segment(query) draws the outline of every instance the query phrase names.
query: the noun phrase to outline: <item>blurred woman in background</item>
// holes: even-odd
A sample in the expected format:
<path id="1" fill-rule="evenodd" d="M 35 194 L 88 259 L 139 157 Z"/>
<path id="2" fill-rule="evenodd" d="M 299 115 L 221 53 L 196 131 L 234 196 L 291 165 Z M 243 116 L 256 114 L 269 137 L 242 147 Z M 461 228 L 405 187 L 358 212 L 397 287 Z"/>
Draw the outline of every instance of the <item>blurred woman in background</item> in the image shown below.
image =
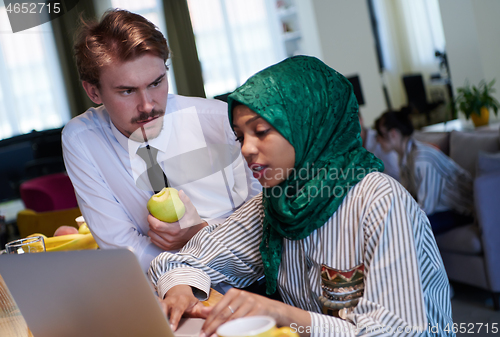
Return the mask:
<path id="1" fill-rule="evenodd" d="M 400 182 L 408 190 L 428 216 L 433 230 L 436 235 L 462 225 L 473 223 L 473 191 L 472 178 L 470 174 L 438 149 L 433 146 L 417 141 L 412 137 L 414 129 L 407 108 L 400 111 L 388 111 L 375 121 L 378 135 L 378 140 L 385 152 L 394 151 L 398 152 L 400 169 Z"/>

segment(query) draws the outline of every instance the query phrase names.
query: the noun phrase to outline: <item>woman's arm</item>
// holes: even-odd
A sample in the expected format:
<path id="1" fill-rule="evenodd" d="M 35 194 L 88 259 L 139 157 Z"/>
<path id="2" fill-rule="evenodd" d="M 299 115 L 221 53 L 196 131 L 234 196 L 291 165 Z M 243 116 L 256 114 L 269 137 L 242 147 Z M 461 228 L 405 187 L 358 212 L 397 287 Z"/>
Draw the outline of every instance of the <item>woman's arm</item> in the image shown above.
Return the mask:
<path id="1" fill-rule="evenodd" d="M 179 253 L 173 254 L 166 252 L 154 259 L 149 270 L 149 276 L 156 288 L 161 299 L 169 300 L 164 295 L 171 296 L 170 290 L 179 285 L 186 285 L 192 287 L 197 298 L 204 301 L 208 296 L 211 284 L 214 286 L 221 282 L 225 282 L 237 287 L 244 287 L 250 285 L 263 275 L 263 270 L 259 247 L 262 235 L 262 220 L 263 214 L 261 193 L 245 204 L 228 218 L 224 224 L 208 226 L 198 232 L 184 247 Z"/>

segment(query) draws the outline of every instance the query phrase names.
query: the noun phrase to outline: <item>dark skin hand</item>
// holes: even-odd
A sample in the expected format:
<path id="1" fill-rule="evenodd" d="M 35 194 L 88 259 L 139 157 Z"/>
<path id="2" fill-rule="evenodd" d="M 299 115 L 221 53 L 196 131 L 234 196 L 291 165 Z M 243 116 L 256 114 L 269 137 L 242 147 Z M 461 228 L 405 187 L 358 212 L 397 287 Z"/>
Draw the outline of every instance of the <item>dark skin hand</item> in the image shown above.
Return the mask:
<path id="1" fill-rule="evenodd" d="M 167 317 L 170 316 L 170 322 L 173 330 L 177 329 L 178 324 L 184 313 L 189 317 L 205 318 L 206 320 L 202 328 L 202 333 L 206 336 L 210 336 L 215 333 L 218 327 L 227 321 L 247 316 L 264 315 L 274 317 L 278 326 L 290 326 L 290 324 L 295 323 L 301 326 L 310 326 L 310 316 L 308 312 L 268 298 L 234 288 L 230 289 L 218 304 L 213 307 L 205 307 L 193 294 L 190 286 L 184 285 L 178 285 L 170 289 L 161 303 L 162 308 Z M 309 334 L 304 334 L 301 336 L 306 336 Z"/>
<path id="2" fill-rule="evenodd" d="M 196 318 L 207 318 L 212 308 L 210 307 L 205 307 L 193 294 L 191 287 L 186 285 L 178 285 L 170 289 L 166 294 L 164 299 L 160 301 L 161 308 L 167 317 L 169 317 L 170 324 L 173 331 L 177 329 L 179 322 L 183 315 Z"/>
<path id="3" fill-rule="evenodd" d="M 310 326 L 310 314 L 306 311 L 251 293 L 233 288 L 229 290 L 219 303 L 213 307 L 205 307 L 193 294 L 192 288 L 187 285 L 178 285 L 171 288 L 160 301 L 162 309 L 167 317 L 169 317 L 172 330 L 176 330 L 183 315 L 190 317 L 206 319 L 202 331 L 207 337 L 213 335 L 219 326 L 227 321 L 246 316 L 263 315 L 271 316 L 275 319 L 278 326 L 290 326 L 291 322 L 302 326 Z M 182 248 L 185 243 L 202 228 L 206 226 L 207 222 L 202 222 L 194 206 L 184 192 L 179 190 L 179 195 L 186 208 L 185 214 L 177 223 L 165 223 L 149 215 L 148 220 L 150 227 L 149 234 L 153 243 L 164 249 Z"/>

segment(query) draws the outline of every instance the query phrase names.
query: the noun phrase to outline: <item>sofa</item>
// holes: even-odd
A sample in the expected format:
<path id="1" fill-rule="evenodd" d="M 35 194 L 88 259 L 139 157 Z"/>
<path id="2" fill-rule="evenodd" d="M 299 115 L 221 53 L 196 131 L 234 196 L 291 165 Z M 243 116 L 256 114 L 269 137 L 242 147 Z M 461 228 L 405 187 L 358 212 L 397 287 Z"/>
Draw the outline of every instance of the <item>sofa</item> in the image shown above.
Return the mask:
<path id="1" fill-rule="evenodd" d="M 39 212 L 53 211 L 77 207 L 77 201 L 74 189 L 69 176 L 65 173 L 55 173 L 35 178 L 24 182 L 20 186 L 20 195 L 26 208 Z"/>
<path id="2" fill-rule="evenodd" d="M 474 179 L 474 199 L 476 218 L 474 223 L 454 229 L 439 235 L 436 238 L 448 276 L 450 280 L 478 287 L 488 291 L 492 294 L 494 309 L 500 311 L 500 135 L 498 130 L 481 130 L 468 132 L 453 131 L 449 132 L 416 132 L 414 136 L 417 140 L 428 143 L 437 147 L 462 167 L 470 172 Z"/>
<path id="3" fill-rule="evenodd" d="M 19 187 L 22 182 L 27 180 L 33 178 L 53 173 L 65 172 L 65 168 L 62 155 L 61 134 L 62 128 L 40 131 L 34 131 L 27 134 L 20 135 L 7 139 L 0 140 L 0 182 L 0 201 L 6 201 L 20 198 Z"/>
<path id="4" fill-rule="evenodd" d="M 26 209 L 19 212 L 17 216 L 17 224 L 20 237 L 22 238 L 35 233 L 39 233 L 48 237 L 53 236 L 56 230 L 61 226 L 71 226 L 76 228 L 77 226 L 75 219 L 81 215 L 80 209 L 77 207 L 73 208 L 43 212 L 37 212 L 30 209 Z"/>

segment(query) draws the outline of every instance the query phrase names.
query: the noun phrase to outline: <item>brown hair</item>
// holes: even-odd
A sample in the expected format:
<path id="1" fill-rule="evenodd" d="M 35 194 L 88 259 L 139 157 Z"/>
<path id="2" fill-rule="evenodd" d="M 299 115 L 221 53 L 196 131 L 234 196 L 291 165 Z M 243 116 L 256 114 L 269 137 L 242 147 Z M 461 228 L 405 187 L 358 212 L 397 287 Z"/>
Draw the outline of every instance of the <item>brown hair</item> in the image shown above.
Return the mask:
<path id="1" fill-rule="evenodd" d="M 94 85 L 99 86 L 100 69 L 104 66 L 116 61 L 123 62 L 133 59 L 147 52 L 151 53 L 161 58 L 166 62 L 169 56 L 169 49 L 165 38 L 155 25 L 143 17 L 125 10 L 120 10 L 116 9 L 107 11 L 103 16 L 99 22 L 87 22 L 82 19 L 82 24 L 77 33 L 74 46 L 75 57 L 80 79 Z"/>
<path id="2" fill-rule="evenodd" d="M 388 111 L 381 115 L 375 122 L 375 127 L 379 136 L 384 136 L 381 129 L 384 125 L 388 133 L 391 129 L 396 129 L 400 131 L 403 136 L 410 136 L 414 133 L 414 128 L 411 120 L 409 116 L 411 112 L 411 109 L 407 107 L 403 107 L 400 111 Z"/>

